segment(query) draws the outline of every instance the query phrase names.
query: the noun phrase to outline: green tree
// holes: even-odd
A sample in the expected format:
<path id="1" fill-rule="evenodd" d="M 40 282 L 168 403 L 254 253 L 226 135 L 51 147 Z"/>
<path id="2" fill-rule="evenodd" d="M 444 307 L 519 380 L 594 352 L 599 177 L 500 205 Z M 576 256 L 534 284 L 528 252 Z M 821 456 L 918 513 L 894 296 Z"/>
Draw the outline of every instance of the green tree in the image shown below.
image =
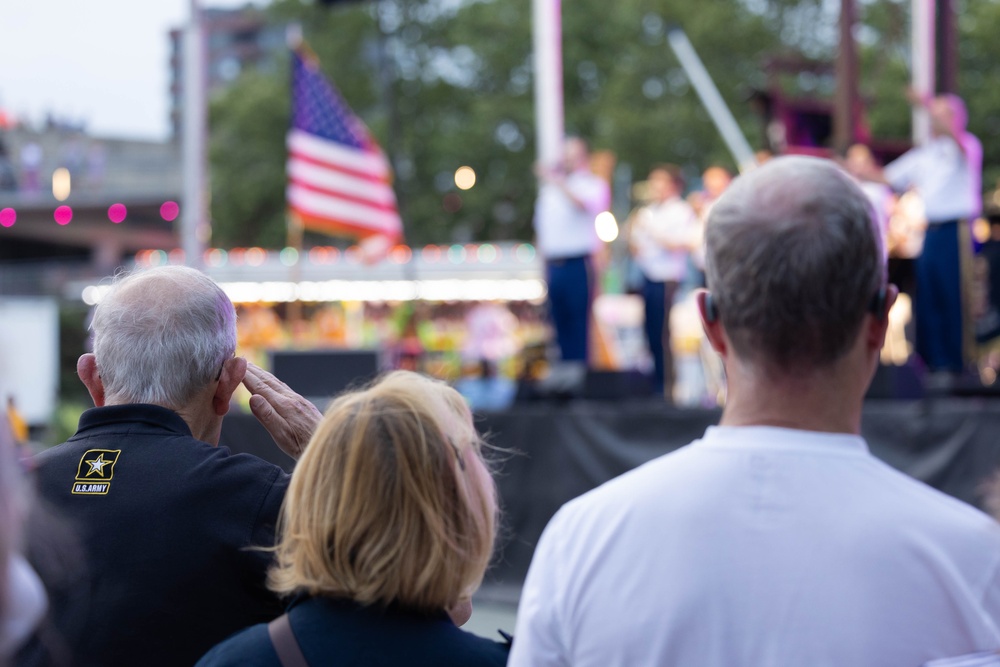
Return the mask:
<path id="1" fill-rule="evenodd" d="M 1000 21 L 1000 4 L 994 0 L 965 0 L 959 8 L 959 92 L 966 101 L 969 111 L 969 129 L 981 140 L 984 150 L 983 161 L 984 165 L 983 184 L 987 191 L 995 188 L 1000 180 L 1000 89 L 993 85 L 1000 73 L 1000 46 L 993 31 Z"/>
<path id="2" fill-rule="evenodd" d="M 247 246 L 282 247 L 285 242 L 284 200 L 285 172 L 284 136 L 289 122 L 289 109 L 287 97 L 288 75 L 251 72 L 244 75 L 210 105 L 211 134 L 209 152 L 212 198 L 213 244 L 222 247 Z"/>
<path id="3" fill-rule="evenodd" d="M 407 240 L 415 244 L 452 240 L 530 238 L 532 209 L 535 196 L 530 0 L 382 0 L 327 9 L 299 0 L 278 0 L 267 11 L 275 23 L 299 22 L 322 67 L 392 158 Z M 563 10 L 566 130 L 590 139 L 595 148 L 612 150 L 640 178 L 654 162 L 676 162 L 695 174 L 711 163 L 735 165 L 664 39 L 667 26 L 680 25 L 688 35 L 753 146 L 763 146 L 762 125 L 747 101 L 750 91 L 767 86 L 762 64 L 768 56 L 781 55 L 831 62 L 836 53 L 838 4 L 822 0 L 703 0 L 697 3 L 663 3 L 650 0 L 620 0 L 611 7 L 602 0 L 577 0 Z M 284 142 L 288 113 L 287 71 L 248 74 L 212 106 L 213 211 L 219 243 L 279 245 L 284 239 Z M 903 93 L 909 70 L 908 4 L 898 0 L 859 1 L 860 86 L 874 137 L 907 139 L 910 114 Z M 972 98 L 972 127 L 985 141 L 996 132 L 1000 92 L 983 90 L 996 61 L 989 26 L 996 25 L 1000 4 L 993 0 L 966 0 L 962 15 L 963 92 Z M 474 167 L 479 179 L 472 190 L 458 192 L 451 177 L 462 164 Z M 986 149 L 991 162 L 996 149 Z"/>

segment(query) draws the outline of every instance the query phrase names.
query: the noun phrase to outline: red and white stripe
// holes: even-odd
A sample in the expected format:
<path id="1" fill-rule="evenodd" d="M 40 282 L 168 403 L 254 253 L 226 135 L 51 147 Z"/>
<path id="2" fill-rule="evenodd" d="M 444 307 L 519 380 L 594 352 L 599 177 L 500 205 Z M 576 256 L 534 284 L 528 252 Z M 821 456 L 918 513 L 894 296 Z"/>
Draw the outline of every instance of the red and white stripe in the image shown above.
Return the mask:
<path id="1" fill-rule="evenodd" d="M 398 238 L 402 229 L 395 196 L 389 181 L 390 168 L 384 155 L 378 150 L 359 150 L 317 137 L 293 128 L 287 137 L 288 159 L 287 167 L 288 183 L 286 195 L 289 206 L 307 220 L 325 221 L 350 228 L 364 235 L 379 234 Z"/>

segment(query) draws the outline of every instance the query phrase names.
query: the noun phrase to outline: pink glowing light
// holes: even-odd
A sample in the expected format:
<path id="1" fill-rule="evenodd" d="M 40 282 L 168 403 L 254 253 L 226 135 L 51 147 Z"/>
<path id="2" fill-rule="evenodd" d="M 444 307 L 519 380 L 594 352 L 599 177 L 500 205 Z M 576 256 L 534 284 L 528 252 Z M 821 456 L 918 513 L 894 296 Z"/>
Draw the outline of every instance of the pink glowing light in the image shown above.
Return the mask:
<path id="1" fill-rule="evenodd" d="M 160 215 L 164 220 L 169 222 L 174 220 L 178 217 L 179 211 L 179 205 L 173 201 L 167 201 L 160 206 Z"/>
<path id="2" fill-rule="evenodd" d="M 0 211 L 0 226 L 6 227 L 10 227 L 14 225 L 16 221 L 16 211 L 11 208 L 5 208 Z"/>
<path id="3" fill-rule="evenodd" d="M 54 216 L 55 221 L 60 225 L 65 225 L 69 224 L 73 216 L 73 212 L 71 207 L 64 205 L 55 209 Z"/>
<path id="4" fill-rule="evenodd" d="M 127 213 L 126 206 L 120 203 L 115 203 L 108 208 L 108 217 L 112 223 L 119 224 L 125 220 Z"/>

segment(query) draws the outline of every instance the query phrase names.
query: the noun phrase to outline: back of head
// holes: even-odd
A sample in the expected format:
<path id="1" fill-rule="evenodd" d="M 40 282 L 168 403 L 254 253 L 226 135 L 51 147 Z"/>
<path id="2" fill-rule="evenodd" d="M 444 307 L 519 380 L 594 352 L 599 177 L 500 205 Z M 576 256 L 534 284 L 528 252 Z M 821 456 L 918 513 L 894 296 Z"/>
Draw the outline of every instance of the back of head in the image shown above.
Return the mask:
<path id="1" fill-rule="evenodd" d="M 706 278 L 721 320 L 740 359 L 772 370 L 801 371 L 825 367 L 839 359 L 853 343 L 872 299 L 885 284 L 885 272 L 879 238 L 873 223 L 869 201 L 853 181 L 829 161 L 804 157 L 780 157 L 735 180 L 713 209 L 706 228 Z"/>
<path id="2" fill-rule="evenodd" d="M 702 175 L 702 179 L 705 190 L 713 197 L 718 197 L 722 194 L 732 181 L 732 176 L 726 168 L 717 165 L 713 165 L 706 169 Z"/>
<path id="3" fill-rule="evenodd" d="M 175 409 L 180 408 L 216 377 L 223 363 L 236 352 L 236 316 L 234 307 L 223 291 L 206 275 L 194 269 L 180 266 L 166 266 L 133 273 L 117 277 L 110 291 L 96 308 L 91 327 L 94 335 L 94 351 L 108 403 L 149 403 Z"/>
<path id="4" fill-rule="evenodd" d="M 876 162 L 873 154 L 868 146 L 862 143 L 858 143 L 850 146 L 846 152 L 845 157 L 845 165 L 849 173 L 856 177 L 861 178 L 865 176 L 869 173 L 876 167 Z"/>
<path id="5" fill-rule="evenodd" d="M 967 108 L 962 98 L 955 94 L 951 93 L 947 93 L 939 96 L 947 107 L 949 112 L 952 127 L 955 132 L 965 132 L 968 122 L 968 113 Z"/>
<path id="6" fill-rule="evenodd" d="M 677 165 L 668 163 L 661 163 L 653 166 L 650 171 L 649 178 L 651 181 L 655 179 L 664 179 L 668 181 L 673 195 L 678 195 L 684 191 L 685 183 L 682 171 Z"/>
<path id="7" fill-rule="evenodd" d="M 342 396 L 331 405 L 297 465 L 284 505 L 277 563 L 270 576 L 272 590 L 285 594 L 300 592 L 352 599 L 363 604 L 392 604 L 427 611 L 446 609 L 477 589 L 491 556 L 496 524 L 496 490 L 481 457 L 481 445 L 462 397 L 446 385 L 402 370 L 388 375 L 367 389 Z"/>
<path id="8" fill-rule="evenodd" d="M 571 171 L 589 166 L 589 144 L 582 137 L 570 136 L 565 138 L 563 146 L 563 155 L 564 167 L 567 171 Z"/>

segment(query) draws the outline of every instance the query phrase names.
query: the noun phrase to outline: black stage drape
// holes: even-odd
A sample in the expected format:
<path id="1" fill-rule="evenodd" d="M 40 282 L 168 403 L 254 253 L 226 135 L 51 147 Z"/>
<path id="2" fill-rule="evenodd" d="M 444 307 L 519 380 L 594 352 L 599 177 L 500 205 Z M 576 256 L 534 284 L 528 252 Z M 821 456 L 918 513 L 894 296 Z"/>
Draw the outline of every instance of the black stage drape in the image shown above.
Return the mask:
<path id="1" fill-rule="evenodd" d="M 525 574 L 536 542 L 548 520 L 563 503 L 640 464 L 691 442 L 719 420 L 720 411 L 669 408 L 661 403 L 639 400 L 615 402 L 581 401 L 525 403 L 510 410 L 477 416 L 477 426 L 491 444 L 504 516 L 499 554 L 487 580 L 498 587 L 518 588 Z M 1000 468 L 1000 399 L 961 398 L 914 401 L 867 401 L 861 429 L 874 454 L 889 464 L 959 499 L 982 507 L 984 480 Z M 250 452 L 290 469 L 292 461 L 278 451 L 265 431 L 252 416 L 234 412 L 224 420 L 222 443 L 235 451 Z"/>

